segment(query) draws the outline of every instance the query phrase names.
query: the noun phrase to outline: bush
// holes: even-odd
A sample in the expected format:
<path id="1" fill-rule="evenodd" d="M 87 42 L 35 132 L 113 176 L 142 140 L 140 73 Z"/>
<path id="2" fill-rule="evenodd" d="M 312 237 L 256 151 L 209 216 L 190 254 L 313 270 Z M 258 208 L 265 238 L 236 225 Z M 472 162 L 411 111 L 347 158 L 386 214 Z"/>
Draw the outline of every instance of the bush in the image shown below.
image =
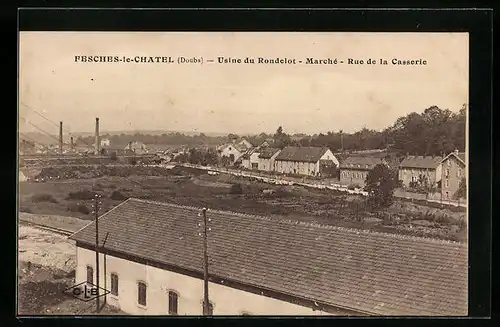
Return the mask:
<path id="1" fill-rule="evenodd" d="M 349 186 L 348 184 L 348 189 L 351 190 L 359 189 L 360 187 L 359 185 L 355 184 L 350 184 Z"/>
<path id="2" fill-rule="evenodd" d="M 46 194 L 45 193 L 41 194 L 36 194 L 31 197 L 31 200 L 36 203 L 41 202 L 47 202 L 54 203 L 58 203 L 56 199 L 50 194 Z"/>
<path id="3" fill-rule="evenodd" d="M 69 204 L 67 208 L 69 212 L 78 212 L 84 214 L 90 214 L 91 212 L 91 210 L 84 204 L 79 204 L 71 203 L 73 204 Z"/>
<path id="4" fill-rule="evenodd" d="M 128 198 L 119 191 L 113 191 L 110 197 L 110 199 L 115 200 L 125 200 Z"/>
<path id="5" fill-rule="evenodd" d="M 230 193 L 233 194 L 242 194 L 243 192 L 241 184 L 232 184 L 230 189 Z"/>
<path id="6" fill-rule="evenodd" d="M 94 198 L 95 194 L 94 192 L 87 190 L 82 190 L 80 191 L 74 192 L 70 192 L 68 195 L 67 199 L 74 200 L 91 200 Z"/>

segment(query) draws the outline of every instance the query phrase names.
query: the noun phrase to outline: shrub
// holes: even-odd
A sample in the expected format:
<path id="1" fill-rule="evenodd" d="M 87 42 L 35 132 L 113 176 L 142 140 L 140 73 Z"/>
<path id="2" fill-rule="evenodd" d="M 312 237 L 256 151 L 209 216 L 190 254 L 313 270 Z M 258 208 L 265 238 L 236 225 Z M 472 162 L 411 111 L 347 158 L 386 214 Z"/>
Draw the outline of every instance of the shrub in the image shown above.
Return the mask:
<path id="1" fill-rule="evenodd" d="M 36 194 L 31 197 L 31 200 L 36 203 L 40 202 L 44 202 L 57 203 L 57 201 L 51 194 L 47 194 L 43 193 L 44 194 Z"/>
<path id="2" fill-rule="evenodd" d="M 84 204 L 77 204 L 73 203 L 68 205 L 67 210 L 73 212 L 78 212 L 84 214 L 90 214 L 91 210 Z"/>
<path id="3" fill-rule="evenodd" d="M 76 200 L 90 200 L 94 198 L 95 194 L 94 192 L 87 190 L 79 190 L 81 191 L 74 192 L 70 192 L 68 195 L 67 199 Z"/>
<path id="4" fill-rule="evenodd" d="M 124 195 L 119 191 L 113 191 L 110 197 L 113 200 L 125 200 L 128 198 Z"/>
<path id="5" fill-rule="evenodd" d="M 230 193 L 233 194 L 242 194 L 243 192 L 241 184 L 232 184 L 230 189 Z"/>
<path id="6" fill-rule="evenodd" d="M 348 184 L 348 189 L 350 190 L 354 190 L 358 188 L 359 188 L 359 186 L 355 184 L 350 184 L 349 186 Z"/>

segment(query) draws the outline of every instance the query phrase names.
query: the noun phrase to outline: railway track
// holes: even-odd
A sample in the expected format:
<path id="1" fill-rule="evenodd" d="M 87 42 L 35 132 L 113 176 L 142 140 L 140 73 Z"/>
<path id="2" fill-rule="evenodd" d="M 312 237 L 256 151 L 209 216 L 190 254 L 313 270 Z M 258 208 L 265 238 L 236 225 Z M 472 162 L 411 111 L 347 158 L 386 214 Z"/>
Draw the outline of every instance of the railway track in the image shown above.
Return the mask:
<path id="1" fill-rule="evenodd" d="M 55 227 L 48 226 L 40 224 L 38 224 L 22 220 L 18 221 L 24 225 L 36 228 L 41 230 L 48 231 L 61 235 L 65 236 L 69 236 L 75 233 L 72 231 L 67 230 Z"/>

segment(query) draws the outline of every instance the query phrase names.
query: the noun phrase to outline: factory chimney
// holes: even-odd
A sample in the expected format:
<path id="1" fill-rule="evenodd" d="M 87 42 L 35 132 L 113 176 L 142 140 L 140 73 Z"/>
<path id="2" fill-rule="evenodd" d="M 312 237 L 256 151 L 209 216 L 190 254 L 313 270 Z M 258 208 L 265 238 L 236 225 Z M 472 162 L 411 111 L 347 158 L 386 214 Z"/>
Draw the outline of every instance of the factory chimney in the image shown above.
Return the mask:
<path id="1" fill-rule="evenodd" d="M 70 148 L 72 152 L 74 149 L 74 141 L 72 136 L 71 135 L 70 142 Z"/>
<path id="2" fill-rule="evenodd" d="M 61 120 L 59 128 L 59 153 L 62 154 L 63 152 L 63 123 Z"/>
<path id="3" fill-rule="evenodd" d="M 100 145 L 99 128 L 99 118 L 96 118 L 95 129 L 95 147 L 96 155 L 99 155 L 100 151 Z"/>

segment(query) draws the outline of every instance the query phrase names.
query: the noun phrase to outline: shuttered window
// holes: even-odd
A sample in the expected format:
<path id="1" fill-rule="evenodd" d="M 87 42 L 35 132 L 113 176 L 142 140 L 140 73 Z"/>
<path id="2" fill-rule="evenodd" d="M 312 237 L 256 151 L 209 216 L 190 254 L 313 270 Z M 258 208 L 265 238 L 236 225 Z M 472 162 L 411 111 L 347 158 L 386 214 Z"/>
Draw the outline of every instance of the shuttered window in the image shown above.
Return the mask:
<path id="1" fill-rule="evenodd" d="M 169 315 L 177 315 L 178 313 L 178 294 L 172 291 L 169 291 Z"/>
<path id="2" fill-rule="evenodd" d="M 146 306 L 146 292 L 147 288 L 146 284 L 142 282 L 138 282 L 138 303 L 141 305 Z"/>
<path id="3" fill-rule="evenodd" d="M 87 272 L 86 270 L 87 276 L 87 283 L 93 284 L 93 270 L 92 266 L 87 266 Z"/>
<path id="4" fill-rule="evenodd" d="M 111 274 L 111 294 L 116 295 L 117 297 L 118 293 L 118 275 L 116 274 Z"/>

